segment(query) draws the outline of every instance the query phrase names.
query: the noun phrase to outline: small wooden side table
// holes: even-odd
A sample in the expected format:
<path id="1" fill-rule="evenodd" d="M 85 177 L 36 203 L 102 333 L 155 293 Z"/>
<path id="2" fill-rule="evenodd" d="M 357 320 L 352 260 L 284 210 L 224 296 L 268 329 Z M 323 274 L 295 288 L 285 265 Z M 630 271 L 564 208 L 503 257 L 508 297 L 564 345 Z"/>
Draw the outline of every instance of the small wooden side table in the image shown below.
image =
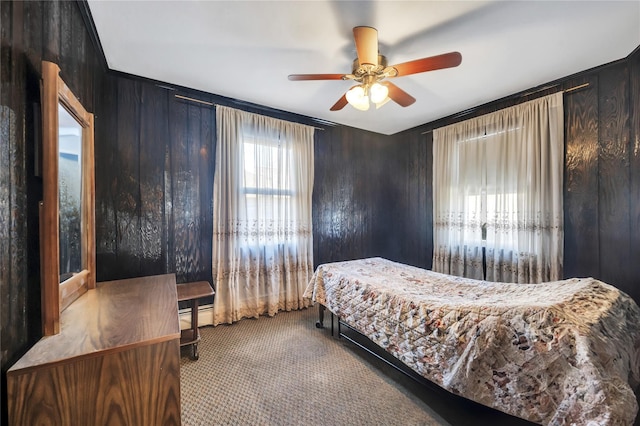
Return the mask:
<path id="1" fill-rule="evenodd" d="M 208 281 L 199 281 L 180 284 L 177 285 L 177 291 L 178 301 L 191 301 L 191 329 L 186 329 L 181 331 L 180 346 L 192 345 L 192 354 L 191 359 L 196 360 L 199 358 L 198 349 L 198 343 L 200 340 L 200 335 L 198 327 L 198 302 L 200 298 L 213 295 L 214 291 Z"/>

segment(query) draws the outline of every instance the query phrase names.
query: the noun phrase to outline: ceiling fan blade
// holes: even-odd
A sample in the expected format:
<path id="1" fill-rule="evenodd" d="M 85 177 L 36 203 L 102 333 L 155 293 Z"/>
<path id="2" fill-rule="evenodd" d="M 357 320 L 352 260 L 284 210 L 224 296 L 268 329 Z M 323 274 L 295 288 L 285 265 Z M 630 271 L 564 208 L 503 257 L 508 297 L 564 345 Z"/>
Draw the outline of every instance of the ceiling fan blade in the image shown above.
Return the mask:
<path id="1" fill-rule="evenodd" d="M 386 85 L 388 89 L 388 96 L 389 98 L 403 107 L 406 107 L 414 103 L 417 100 L 394 84 L 388 81 L 380 83 Z"/>
<path id="2" fill-rule="evenodd" d="M 346 106 L 348 102 L 346 96 L 346 94 L 344 94 L 330 109 L 330 111 L 338 111 L 340 110 Z"/>
<path id="3" fill-rule="evenodd" d="M 451 52 L 445 54 L 414 60 L 391 66 L 390 68 L 394 68 L 398 71 L 396 77 L 408 75 L 441 69 L 455 67 L 460 65 L 462 58 L 460 52 Z"/>
<path id="4" fill-rule="evenodd" d="M 374 66 L 378 66 L 378 39 L 377 30 L 374 28 L 365 26 L 353 27 L 354 38 L 358 57 L 360 65 L 369 64 Z"/>
<path id="5" fill-rule="evenodd" d="M 342 80 L 345 74 L 292 74 L 288 76 L 288 80 L 294 81 L 317 80 Z"/>

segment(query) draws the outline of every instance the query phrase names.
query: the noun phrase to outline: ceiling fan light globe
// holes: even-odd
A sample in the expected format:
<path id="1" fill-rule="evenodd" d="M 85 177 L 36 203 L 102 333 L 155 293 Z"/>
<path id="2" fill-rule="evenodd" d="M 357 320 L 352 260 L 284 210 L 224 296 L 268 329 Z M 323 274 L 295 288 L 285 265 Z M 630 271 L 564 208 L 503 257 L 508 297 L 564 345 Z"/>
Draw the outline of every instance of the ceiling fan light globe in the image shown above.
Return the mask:
<path id="1" fill-rule="evenodd" d="M 348 102 L 355 108 L 362 111 L 365 111 L 369 109 L 369 97 L 365 93 L 365 89 L 360 85 L 352 88 L 346 93 L 346 97 Z"/>
<path id="2" fill-rule="evenodd" d="M 369 90 L 371 99 L 372 102 L 376 104 L 383 102 L 387 98 L 388 94 L 388 88 L 381 84 L 376 82 L 371 86 Z"/>
<path id="3" fill-rule="evenodd" d="M 346 97 L 348 102 L 353 105 L 360 103 L 362 103 L 363 98 L 365 97 L 364 88 L 361 86 L 353 86 L 348 92 L 347 90 Z"/>
<path id="4" fill-rule="evenodd" d="M 351 103 L 352 106 L 357 109 L 362 111 L 366 111 L 370 108 L 369 97 L 365 96 L 357 102 L 353 103 Z"/>
<path id="5" fill-rule="evenodd" d="M 388 97 L 387 97 L 380 102 L 376 103 L 375 102 L 376 108 L 377 109 L 379 109 L 380 108 L 388 102 L 390 101 L 390 98 Z"/>

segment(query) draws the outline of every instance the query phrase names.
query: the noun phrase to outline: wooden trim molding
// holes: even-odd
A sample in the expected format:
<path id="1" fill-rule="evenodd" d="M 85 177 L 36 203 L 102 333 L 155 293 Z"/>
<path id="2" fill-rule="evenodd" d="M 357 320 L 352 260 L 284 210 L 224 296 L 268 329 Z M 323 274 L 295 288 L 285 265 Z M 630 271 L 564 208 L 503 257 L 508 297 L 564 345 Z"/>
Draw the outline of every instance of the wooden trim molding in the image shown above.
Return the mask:
<path id="1" fill-rule="evenodd" d="M 41 283 L 42 324 L 44 335 L 51 335 L 60 333 L 60 313 L 82 294 L 95 287 L 95 187 L 93 114 L 87 112 L 77 98 L 60 77 L 60 68 L 54 63 L 42 61 L 42 86 L 43 156 L 43 201 L 40 207 Z M 81 237 L 81 270 L 63 283 L 60 282 L 59 202 L 58 174 L 59 176 L 58 109 L 61 104 L 76 120 L 82 128 Z"/>
<path id="2" fill-rule="evenodd" d="M 43 129 L 42 152 L 43 202 L 40 209 L 41 215 L 40 243 L 41 247 L 41 286 L 42 322 L 44 336 L 60 333 L 59 262 L 59 247 L 58 238 L 59 232 L 58 207 L 58 188 L 57 184 L 58 176 L 58 141 L 57 137 L 58 121 L 57 105 L 58 101 L 58 78 L 59 68 L 54 63 L 42 62 L 42 117 Z M 54 286 L 52 280 L 58 281 Z"/>
<path id="3" fill-rule="evenodd" d="M 103 71 L 107 71 L 109 69 L 105 54 L 101 44 L 100 40 L 90 8 L 88 4 L 87 0 L 81 0 L 76 3 L 78 5 L 80 13 L 88 33 L 91 43 L 96 51 L 96 55 Z"/>

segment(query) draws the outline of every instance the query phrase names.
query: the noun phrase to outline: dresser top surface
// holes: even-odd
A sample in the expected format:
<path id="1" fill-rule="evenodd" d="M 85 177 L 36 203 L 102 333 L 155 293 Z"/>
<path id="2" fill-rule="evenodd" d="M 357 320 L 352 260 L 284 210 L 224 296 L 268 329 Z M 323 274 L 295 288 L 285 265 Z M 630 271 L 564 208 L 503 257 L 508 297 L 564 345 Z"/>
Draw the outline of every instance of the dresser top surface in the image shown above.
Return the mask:
<path id="1" fill-rule="evenodd" d="M 9 369 L 8 374 L 20 370 L 64 362 L 70 359 L 86 356 L 96 356 L 102 354 L 179 338 L 180 334 L 175 274 L 167 274 L 98 283 L 96 289 L 90 290 L 81 296 L 61 313 L 61 333 L 43 337 L 17 362 Z"/>

